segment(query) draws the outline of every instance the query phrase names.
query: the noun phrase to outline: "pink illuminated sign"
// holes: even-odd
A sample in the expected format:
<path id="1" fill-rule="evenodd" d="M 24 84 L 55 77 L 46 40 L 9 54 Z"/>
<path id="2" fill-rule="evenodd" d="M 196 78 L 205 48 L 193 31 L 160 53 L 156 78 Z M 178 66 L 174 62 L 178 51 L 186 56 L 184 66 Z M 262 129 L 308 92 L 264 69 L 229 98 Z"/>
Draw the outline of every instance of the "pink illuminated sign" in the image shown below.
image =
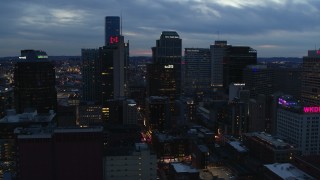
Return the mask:
<path id="1" fill-rule="evenodd" d="M 317 50 L 317 54 L 320 54 L 320 50 Z"/>
<path id="2" fill-rule="evenodd" d="M 118 43 L 119 41 L 118 36 L 110 36 L 110 41 L 109 39 L 110 44 Z"/>
<path id="3" fill-rule="evenodd" d="M 314 107 L 303 107 L 304 113 L 319 113 L 320 111 L 320 107 L 316 106 Z"/>

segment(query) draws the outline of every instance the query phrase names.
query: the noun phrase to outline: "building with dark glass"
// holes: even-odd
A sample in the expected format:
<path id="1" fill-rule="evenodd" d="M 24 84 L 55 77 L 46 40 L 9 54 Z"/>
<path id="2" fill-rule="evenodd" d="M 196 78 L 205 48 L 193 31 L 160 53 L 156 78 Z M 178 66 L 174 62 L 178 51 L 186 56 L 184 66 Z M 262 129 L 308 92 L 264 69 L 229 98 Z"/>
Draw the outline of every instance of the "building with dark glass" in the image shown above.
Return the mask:
<path id="1" fill-rule="evenodd" d="M 223 87 L 228 88 L 228 86 L 232 83 L 243 83 L 243 69 L 248 65 L 253 65 L 257 64 L 257 51 L 249 47 L 245 46 L 230 46 L 224 51 L 226 51 L 223 59 Z"/>
<path id="2" fill-rule="evenodd" d="M 182 47 L 182 41 L 179 36 L 177 32 L 173 31 L 163 31 L 161 35 L 159 40 L 156 41 L 156 46 L 152 48 L 152 53 L 153 63 L 147 66 L 147 96 L 168 96 L 173 107 L 174 100 L 180 96 L 181 92 L 181 69 Z M 173 111 L 173 109 L 170 110 Z"/>
<path id="3" fill-rule="evenodd" d="M 214 88 L 218 88 L 223 86 L 223 59 L 225 55 L 226 51 L 227 48 L 231 46 L 227 44 L 227 41 L 215 41 L 215 44 L 210 46 L 211 58 L 211 69 L 212 73 L 211 74 L 211 86 Z"/>
<path id="4" fill-rule="evenodd" d="M 250 97 L 252 98 L 256 98 L 258 94 L 263 94 L 267 96 L 273 93 L 273 83 L 272 85 L 273 75 L 272 70 L 265 65 L 249 65 L 243 69 L 243 81 L 245 84 L 245 89 L 250 90 Z"/>
<path id="5" fill-rule="evenodd" d="M 98 85 L 97 83 L 100 76 L 100 72 L 98 71 L 99 67 L 97 65 L 98 60 L 99 56 L 99 49 L 81 49 L 81 57 L 83 65 L 82 66 L 83 87 L 83 95 L 82 99 L 85 101 L 97 101 L 101 98 L 98 95 Z"/>
<path id="6" fill-rule="evenodd" d="M 85 180 L 88 179 L 103 179 L 103 127 L 91 127 L 89 128 L 22 128 L 16 131 L 17 141 L 17 175 L 17 179 L 25 180 L 36 179 L 58 180 L 71 179 Z"/>
<path id="7" fill-rule="evenodd" d="M 308 52 L 308 56 L 303 57 L 302 71 L 301 94 L 302 101 L 304 104 L 313 105 L 317 106 L 320 105 L 320 80 L 319 76 L 320 70 L 319 68 L 320 64 L 320 50 L 309 50 Z"/>
<path id="8" fill-rule="evenodd" d="M 119 36 L 121 32 L 120 31 L 120 17 L 118 16 L 106 16 L 105 19 L 105 45 L 108 45 L 110 42 L 112 36 Z"/>
<path id="9" fill-rule="evenodd" d="M 119 41 L 99 48 L 99 60 L 98 64 L 99 72 L 101 72 L 101 78 L 98 83 L 101 85 L 101 97 L 103 100 L 110 99 L 118 98 L 124 96 L 124 88 L 125 74 L 124 70 L 125 62 L 125 45 L 123 36 L 117 36 Z"/>
<path id="10" fill-rule="evenodd" d="M 148 98 L 147 97 L 146 106 L 146 126 L 150 128 L 152 130 L 157 130 L 162 131 L 166 129 L 170 126 L 171 122 L 170 109 L 169 99 L 166 97 L 152 96 Z"/>
<path id="11" fill-rule="evenodd" d="M 205 48 L 185 48 L 185 70 L 184 91 L 184 95 L 187 96 L 192 97 L 195 95 L 199 96 L 203 96 L 205 94 L 209 94 L 210 90 L 211 80 L 211 54 L 209 49 Z"/>
<path id="12" fill-rule="evenodd" d="M 17 62 L 14 67 L 14 98 L 15 106 L 17 113 L 21 113 L 30 108 L 36 109 L 40 113 L 47 113 L 51 110 L 56 111 L 57 105 L 57 93 L 55 87 L 55 71 L 53 63 L 48 60 L 48 56 L 44 51 L 32 50 L 22 50 L 20 57 L 21 61 Z"/>

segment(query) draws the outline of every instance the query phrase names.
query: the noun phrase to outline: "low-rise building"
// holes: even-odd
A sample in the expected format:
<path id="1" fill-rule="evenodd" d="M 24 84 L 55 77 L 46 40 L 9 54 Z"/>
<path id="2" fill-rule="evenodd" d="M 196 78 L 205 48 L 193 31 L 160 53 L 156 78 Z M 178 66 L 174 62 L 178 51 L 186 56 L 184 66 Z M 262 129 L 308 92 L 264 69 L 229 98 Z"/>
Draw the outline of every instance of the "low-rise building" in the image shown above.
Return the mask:
<path id="1" fill-rule="evenodd" d="M 244 144 L 245 144 L 247 148 L 249 148 L 251 154 L 260 160 L 265 163 L 279 163 L 290 162 L 293 156 L 299 153 L 298 149 L 294 146 L 280 139 L 274 137 L 269 134 L 262 132 L 255 132 L 251 133 L 248 133 L 244 134 Z"/>
<path id="2" fill-rule="evenodd" d="M 200 179 L 199 176 L 199 171 L 191 166 L 180 163 L 170 163 L 169 170 L 169 179 L 174 179 L 174 180 L 178 179 L 189 180 L 196 180 Z"/>
<path id="3" fill-rule="evenodd" d="M 301 170 L 289 163 L 284 163 L 278 164 L 280 163 L 277 163 L 273 164 L 268 164 L 264 165 L 263 170 L 263 176 L 265 180 L 285 180 L 292 179 L 311 180 L 315 180 L 315 178 L 314 178 L 303 171 Z"/>
<path id="4" fill-rule="evenodd" d="M 156 155 L 151 152 L 147 144 L 143 143 L 136 143 L 134 149 L 127 149 L 127 151 L 119 152 L 121 151 L 111 153 L 107 153 L 104 159 L 104 180 L 110 180 L 114 179 L 117 180 L 122 179 L 120 180 L 143 179 L 156 179 L 157 175 L 157 159 Z"/>

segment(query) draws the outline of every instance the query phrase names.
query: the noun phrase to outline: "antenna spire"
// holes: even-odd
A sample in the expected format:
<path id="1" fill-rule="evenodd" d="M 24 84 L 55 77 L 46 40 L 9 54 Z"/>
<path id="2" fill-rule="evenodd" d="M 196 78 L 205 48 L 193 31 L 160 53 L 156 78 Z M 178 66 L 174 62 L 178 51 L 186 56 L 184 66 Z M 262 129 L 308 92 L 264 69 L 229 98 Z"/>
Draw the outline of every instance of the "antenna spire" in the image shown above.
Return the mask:
<path id="1" fill-rule="evenodd" d="M 120 24 L 120 34 L 122 37 L 122 11 L 121 11 Z"/>

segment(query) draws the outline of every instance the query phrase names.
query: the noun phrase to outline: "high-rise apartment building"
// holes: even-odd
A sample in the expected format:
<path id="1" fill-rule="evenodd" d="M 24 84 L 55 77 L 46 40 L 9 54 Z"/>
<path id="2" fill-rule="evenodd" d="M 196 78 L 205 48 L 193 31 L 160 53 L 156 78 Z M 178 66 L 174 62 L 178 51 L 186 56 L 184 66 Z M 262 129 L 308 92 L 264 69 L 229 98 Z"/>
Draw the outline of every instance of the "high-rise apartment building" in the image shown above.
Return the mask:
<path id="1" fill-rule="evenodd" d="M 32 50 L 22 50 L 20 57 L 21 61 L 17 62 L 14 67 L 14 95 L 15 107 L 18 113 L 21 113 L 25 111 L 25 109 L 31 108 L 35 109 L 40 113 L 47 113 L 51 110 L 56 111 L 57 107 L 57 93 L 55 87 L 55 71 L 53 63 L 48 60 L 48 56 L 44 51 Z"/>
<path id="2" fill-rule="evenodd" d="M 320 105 L 320 80 L 319 76 L 320 72 L 319 65 L 320 67 L 320 50 L 309 50 L 308 52 L 308 56 L 303 57 L 303 62 L 302 67 L 303 65 L 302 74 L 302 79 L 301 86 L 302 84 L 301 94 L 302 102 L 309 105 Z"/>
<path id="3" fill-rule="evenodd" d="M 186 48 L 185 51 L 185 73 L 184 94 L 186 96 L 192 96 L 196 95 L 200 96 L 205 94 L 209 94 L 210 90 L 211 80 L 211 54 L 209 49 L 205 48 Z"/>
<path id="4" fill-rule="evenodd" d="M 243 69 L 248 65 L 253 65 L 257 64 L 257 51 L 249 47 L 245 46 L 230 46 L 225 50 L 225 54 L 223 60 L 223 86 L 228 89 L 229 84 L 232 83 L 242 83 L 243 81 Z"/>
<path id="5" fill-rule="evenodd" d="M 119 36 L 121 34 L 120 25 L 120 17 L 118 16 L 106 16 L 105 19 L 105 45 L 111 44 L 110 43 L 114 36 L 115 37 Z"/>

